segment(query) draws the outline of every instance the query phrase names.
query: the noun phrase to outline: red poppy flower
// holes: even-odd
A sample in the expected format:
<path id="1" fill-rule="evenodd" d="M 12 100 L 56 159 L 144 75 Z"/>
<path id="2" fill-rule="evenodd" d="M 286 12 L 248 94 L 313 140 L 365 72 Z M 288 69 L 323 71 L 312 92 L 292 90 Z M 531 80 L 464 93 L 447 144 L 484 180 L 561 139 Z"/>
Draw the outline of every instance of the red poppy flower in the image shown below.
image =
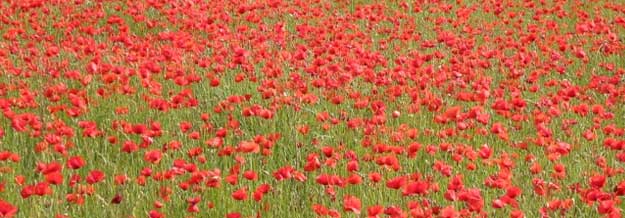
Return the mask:
<path id="1" fill-rule="evenodd" d="M 9 203 L 4 201 L 1 198 L 0 200 L 0 216 L 9 218 L 13 217 L 17 214 L 18 210 L 18 208 Z"/>

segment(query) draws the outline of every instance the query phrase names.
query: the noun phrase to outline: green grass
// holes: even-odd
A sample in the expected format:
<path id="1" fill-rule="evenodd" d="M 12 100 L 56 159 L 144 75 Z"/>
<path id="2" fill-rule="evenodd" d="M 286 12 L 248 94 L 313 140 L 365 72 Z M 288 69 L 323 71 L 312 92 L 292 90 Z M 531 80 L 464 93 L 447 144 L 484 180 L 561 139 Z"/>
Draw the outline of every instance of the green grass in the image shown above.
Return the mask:
<path id="1" fill-rule="evenodd" d="M 489 69 L 475 68 L 477 75 L 490 80 L 490 96 L 484 104 L 458 101 L 454 97 L 459 91 L 472 92 L 471 84 L 479 79 L 466 76 L 459 80 L 448 74 L 426 74 L 424 68 L 456 70 L 469 67 L 467 63 L 452 64 L 452 59 L 478 60 L 478 48 L 483 47 L 495 50 L 512 59 L 521 52 L 512 45 L 527 36 L 526 27 L 531 24 L 544 28 L 546 24 L 533 21 L 531 11 L 509 22 L 521 21 L 519 29 L 484 10 L 492 5 L 472 2 L 476 9 L 466 22 L 468 27 L 483 30 L 480 34 L 469 36 L 462 28 L 446 23 L 436 27 L 434 23 L 438 17 L 456 19 L 454 12 L 460 5 L 454 4 L 452 12 L 429 11 L 435 4 L 423 4 L 421 13 L 412 12 L 414 4 L 403 10 L 398 2 L 392 1 L 381 9 L 366 9 L 373 1 L 323 2 L 307 5 L 309 9 L 292 6 L 274 10 L 268 7 L 251 13 L 265 17 L 258 23 L 249 22 L 244 15 L 238 15 L 236 5 L 227 5 L 227 13 L 210 15 L 221 31 L 190 29 L 183 24 L 198 22 L 206 18 L 195 13 L 211 14 L 197 6 L 187 11 L 167 5 L 160 10 L 146 5 L 140 11 L 147 20 L 158 22 L 152 29 L 146 22 L 137 22 L 124 11 L 133 8 L 125 3 L 88 1 L 81 5 L 46 3 L 51 15 L 44 15 L 43 8 L 9 11 L 8 19 L 18 22 L 25 31 L 16 42 L 0 39 L 0 50 L 7 50 L 14 42 L 18 52 L 1 57 L 0 84 L 10 87 L 2 98 L 17 100 L 22 92 L 15 85 L 24 84 L 24 89 L 36 93 L 37 108 L 10 107 L 16 113 L 35 113 L 44 125 L 42 135 L 54 134 L 58 127 L 45 127 L 57 121 L 72 128 L 75 136 L 62 138 L 62 142 L 76 145 L 64 155 L 54 152 L 53 146 L 38 154 L 33 148 L 45 138 L 13 131 L 10 119 L 0 118 L 0 125 L 6 133 L 0 142 L 0 151 L 7 150 L 19 154 L 22 158 L 18 163 L 0 162 L 12 170 L 0 174 L 0 179 L 6 186 L 0 198 L 19 207 L 18 217 L 49 217 L 60 213 L 73 217 L 146 217 L 156 200 L 166 204 L 160 211 L 168 217 L 222 217 L 231 212 L 240 212 L 247 218 L 259 213 L 264 217 L 316 217 L 311 205 L 318 204 L 340 211 L 346 217 L 364 217 L 367 207 L 374 205 L 407 207 L 408 202 L 426 200 L 437 206 L 453 205 L 457 209 L 464 208 L 464 203 L 444 200 L 448 178 L 433 170 L 432 164 L 440 159 L 453 167 L 452 175 L 461 174 L 466 188 L 480 188 L 485 204 L 485 213 L 490 217 L 508 216 L 513 208 L 495 209 L 490 206 L 492 200 L 504 195 L 506 191 L 485 187 L 484 181 L 501 170 L 500 166 L 476 160 L 476 171 L 466 171 L 469 160 L 452 161 L 453 152 L 439 152 L 428 156 L 425 146 L 446 143 L 478 149 L 484 143 L 494 149 L 493 159 L 515 154 L 510 183 L 524 190 L 517 200 L 526 217 L 538 217 L 540 208 L 553 200 L 575 199 L 572 207 L 563 217 L 597 217 L 596 206 L 585 205 L 579 194 L 569 190 L 567 186 L 577 184 L 587 188 L 588 176 L 603 171 L 594 162 L 597 157 L 605 157 L 609 167 L 622 169 L 622 163 L 615 159 L 616 152 L 603 147 L 602 142 L 607 136 L 598 128 L 595 141 L 586 141 L 581 134 L 593 125 L 593 115 L 581 117 L 557 102 L 555 107 L 563 111 L 547 125 L 554 134 L 551 140 L 570 143 L 574 149 L 556 161 L 549 161 L 545 149 L 530 142 L 537 137 L 531 111 L 550 112 L 545 108 L 538 108 L 535 104 L 559 92 L 561 86 L 545 87 L 548 80 L 567 81 L 576 86 L 587 87 L 592 75 L 621 76 L 599 67 L 599 63 L 613 63 L 616 69 L 625 67 L 621 50 L 613 56 L 591 51 L 591 43 L 582 44 L 589 58 L 587 64 L 575 58 L 568 50 L 560 54 L 572 63 L 560 63 L 567 71 L 561 75 L 550 68 L 536 83 L 541 89 L 533 94 L 525 80 L 530 73 L 547 65 L 551 54 L 542 48 L 558 49 L 553 41 L 539 40 L 523 48 L 528 50 L 522 55 L 536 54 L 527 66 L 515 61 L 511 64 L 524 74 L 518 79 L 510 79 L 503 59 L 493 58 Z M 398 83 L 387 76 L 388 83 L 384 85 L 369 81 L 362 74 L 336 89 L 312 87 L 314 79 L 336 80 L 335 76 L 314 75 L 306 71 L 315 61 L 328 60 L 326 66 L 337 65 L 341 71 L 352 62 L 378 75 L 411 65 L 395 63 L 399 59 L 411 60 L 416 50 L 421 56 L 441 51 L 443 58 L 435 58 L 413 73 L 416 80 L 408 79 L 402 90 L 426 84 L 418 95 L 421 100 L 429 93 L 443 102 L 439 110 L 431 111 L 423 103 L 418 113 L 410 114 L 408 110 L 413 101 L 407 93 L 393 99 L 385 92 Z M 351 150 L 359 156 L 363 184 L 336 188 L 336 200 L 332 200 L 314 180 L 323 173 L 348 177 L 345 158 L 339 158 L 335 167 L 323 167 L 313 172 L 304 172 L 307 181 L 276 181 L 272 175 L 279 168 L 289 165 L 302 173 L 308 155 L 313 152 L 321 155 L 322 146 L 334 147 L 338 157 Z M 176 158 L 196 164 L 200 170 L 221 169 L 223 179 L 236 164 L 235 156 L 245 157 L 240 171 L 253 170 L 259 174 L 258 180 L 250 181 L 240 178 L 235 186 L 222 181 L 220 188 L 208 188 L 200 192 L 184 191 L 177 186 L 191 176 L 187 173 L 165 181 L 147 180 L 145 187 L 135 183 L 142 169 L 149 166 L 155 174 L 169 171 Z M 22 188 L 13 181 L 16 175 L 24 176 L 28 185 L 44 180 L 34 169 L 38 163 L 65 162 L 69 156 L 82 156 L 88 164 L 80 170 L 63 169 L 64 183 L 53 187 L 53 195 L 22 198 L 19 194 Z M 335 119 L 344 111 L 351 118 L 372 119 L 371 109 L 355 109 L 348 95 L 352 90 L 385 103 L 386 124 L 373 128 L 373 135 L 366 137 L 364 128 L 350 129 L 344 121 L 336 125 L 316 121 L 316 113 L 327 112 Z M 280 134 L 270 156 L 255 154 L 235 154 L 231 156 L 218 156 L 220 149 L 210 148 L 204 144 L 221 126 L 229 129 L 224 146 L 236 146 L 240 141 L 251 140 L 258 135 Z M 439 132 L 455 127 L 456 123 L 439 124 L 434 122 L 435 117 L 453 105 L 460 105 L 464 113 L 474 106 L 481 106 L 492 116 L 488 125 L 479 124 L 448 138 L 436 136 Z M 365 155 L 380 156 L 361 144 L 369 138 L 373 145 L 405 146 L 415 141 L 423 145 L 416 158 L 397 155 L 402 169 L 396 172 L 364 160 Z M 85 91 L 89 109 L 75 118 L 64 113 L 50 114 L 47 107 L 72 104 L 66 93 L 54 103 L 43 96 L 42 90 L 55 84 L 65 84 L 69 90 Z M 47 74 L 51 68 L 63 72 L 77 69 L 84 78 L 89 62 L 98 55 L 102 63 L 122 68 L 123 73 L 111 84 L 104 84 L 102 75 L 94 75 L 89 85 L 64 77 L 54 78 Z M 141 137 L 111 127 L 121 121 L 136 124 L 161 123 L 163 132 L 149 147 L 130 154 L 121 152 L 121 143 L 127 140 L 140 143 Z M 424 196 L 403 197 L 400 190 L 390 190 L 384 186 L 387 179 L 419 172 L 440 186 L 440 190 Z M 106 180 L 93 186 L 96 193 L 85 196 L 83 206 L 66 202 L 66 195 L 77 191 L 69 186 L 69 175 L 76 174 L 85 177 L 93 168 L 106 172 Z M 509 118 L 499 115 L 490 107 L 497 98 L 511 100 L 515 87 L 529 106 L 517 112 L 527 116 L 517 131 Z M 144 97 L 169 99 L 188 88 L 199 103 L 196 107 L 169 108 L 167 112 L 151 109 Z M 580 21 L 573 15 L 561 19 L 551 15 L 545 15 L 559 25 L 560 36 L 555 30 L 541 29 L 540 35 L 561 37 L 571 31 L 570 45 L 596 40 L 600 37 L 574 34 L 575 24 Z M 453 33 L 460 40 L 472 39 L 475 45 L 464 53 L 438 42 L 433 48 L 420 47 L 424 40 L 437 41 L 437 28 Z M 280 87 L 272 98 L 265 99 L 259 91 L 268 79 L 262 70 L 268 61 L 278 62 L 283 74 L 273 81 Z M 232 200 L 230 194 L 242 187 L 248 187 L 248 193 L 264 182 L 273 187 L 261 202 Z M 152 75 L 152 81 L 160 83 L 162 96 L 152 94 L 138 74 L 142 65 L 154 61 L 163 71 Z M 143 160 L 144 151 L 161 148 L 174 140 L 183 144 L 179 150 L 165 151 L 160 164 L 150 164 Z M 240 66 L 229 66 L 235 44 L 251 52 L 252 72 L 247 72 Z M 203 80 L 181 87 L 165 76 L 171 70 L 195 71 Z M 292 87 L 291 74 L 299 75 L 307 86 L 307 91 L 320 99 L 312 104 L 299 103 L 298 90 Z M 536 177 L 559 185 L 562 189 L 546 197 L 533 195 L 532 181 Z M 273 119 L 242 116 L 242 110 L 255 104 L 268 108 L 277 106 Z M 614 114 L 615 119 L 603 121 L 601 127 L 612 123 L 622 129 L 625 125 L 622 97 L 618 97 L 615 106 L 605 108 Z M 125 23 L 131 43 L 113 42 L 122 26 L 109 26 L 105 20 L 114 15 L 121 17 Z M 570 105 L 603 103 L 610 97 L 590 88 L 582 93 L 594 99 L 572 98 Z M 343 197 L 347 194 L 361 198 L 363 215 L 343 212 Z M 510 141 L 501 140 L 494 134 L 478 135 L 477 127 L 489 129 L 495 122 L 502 122 L 509 134 Z M 78 126 L 78 121 L 94 121 L 104 133 L 103 137 L 85 138 Z M 230 96 L 250 94 L 251 98 L 219 114 L 213 110 Z M 58 57 L 33 56 L 32 64 L 27 63 L 29 43 L 34 43 L 33 49 L 43 54 L 53 44 L 62 48 Z M 393 141 L 391 133 L 399 130 L 403 124 L 420 131 L 418 138 Z M 273 26 L 284 21 L 287 34 L 285 47 L 279 47 L 273 38 Z M 280 56 L 282 51 L 294 55 L 298 45 L 310 47 L 303 61 L 286 61 Z M 178 126 L 181 121 L 189 121 L 202 136 L 195 141 L 180 131 Z M 52 40 L 40 40 L 28 18 L 30 13 L 39 14 L 38 23 Z M 613 20 L 618 14 L 588 2 L 579 9 L 592 13 L 593 8 L 599 9 L 604 19 Z M 533 176 L 524 158 L 531 153 L 542 166 L 543 172 Z M 201 196 L 200 213 L 192 215 L 186 212 L 188 198 Z M 550 177 L 556 162 L 566 166 L 567 176 L 562 181 Z M 58 22 L 71 22 L 72 17 L 85 14 L 74 29 L 52 27 Z M 178 63 L 159 58 L 166 48 L 182 54 Z M 202 147 L 206 162 L 202 163 L 186 154 L 193 147 Z M 568 136 L 559 129 L 565 119 L 579 120 Z M 609 190 L 625 178 L 622 172 L 608 179 L 604 192 Z M 113 176 L 125 173 L 131 180 L 125 186 L 115 186 Z M 380 172 L 385 179 L 376 185 L 366 178 L 369 172 Z M 297 27 L 303 24 L 311 25 L 312 33 L 305 37 L 298 37 Z M 165 202 L 158 194 L 162 186 L 171 188 L 171 199 Z M 399 40 L 401 34 L 409 29 L 422 40 Z M 240 136 L 228 127 L 229 116 L 240 123 Z M 211 114 L 208 122 L 214 129 L 202 129 L 201 113 Z M 171 33 L 188 39 L 160 40 L 159 33 Z M 275 103 L 285 96 L 290 96 L 298 107 Z M 329 97 L 333 95 L 345 96 L 345 101 L 339 105 L 332 104 Z M 503 14 L 525 10 L 518 2 L 513 7 L 505 8 Z M 302 136 L 295 127 L 309 124 L 311 133 Z M 199 67 L 193 62 L 203 58 L 211 60 L 208 68 Z M 109 201 L 118 193 L 124 196 L 123 202 L 116 206 Z M 34 76 L 13 75 L 10 65 Z M 218 76 L 221 84 L 217 87 L 210 87 L 210 76 Z M 94 35 L 84 33 L 87 26 L 103 30 Z M 195 42 L 194 49 L 179 48 L 183 42 Z M 617 35 L 623 34 L 623 27 L 609 25 Z M 235 76 L 240 73 L 246 74 L 246 81 L 235 82 Z M 526 150 L 511 145 L 522 141 L 529 144 Z M 67 46 L 77 44 L 81 37 L 86 43 L 73 50 Z M 115 114 L 118 107 L 128 107 L 128 114 Z M 134 93 L 122 94 L 124 85 L 135 89 Z M 112 144 L 106 140 L 108 136 L 117 136 L 118 144 Z M 573 14 L 572 3 L 564 3 L 564 10 Z M 267 36 L 265 43 L 255 43 L 259 35 Z M 97 89 L 103 89 L 109 96 L 99 98 Z M 382 61 L 358 58 L 379 55 Z M 0 25 L 0 36 L 12 27 Z M 72 15 L 63 14 L 63 8 L 74 8 Z M 402 112 L 399 118 L 390 117 L 393 110 Z M 92 53 L 85 51 L 100 44 L 104 45 Z M 395 12 L 404 15 L 397 26 Z M 243 25 L 250 29 L 240 34 L 237 29 Z M 90 10 L 100 11 L 102 17 L 93 16 Z M 138 57 L 138 62 L 127 61 L 130 55 Z M 536 7 L 549 8 L 555 4 L 549 0 L 547 5 Z M 255 59 L 264 50 L 269 56 Z M 388 42 L 388 49 L 381 48 L 380 42 Z M 213 69 L 218 66 L 226 67 L 221 73 Z M 481 28 L 494 24 L 492 32 Z M 213 202 L 216 208 L 208 209 L 207 202 Z M 378 16 L 373 18 L 355 16 L 359 14 Z M 250 76 L 258 77 L 258 82 L 249 81 Z M 467 87 L 457 88 L 458 83 L 466 83 Z M 510 42 L 494 42 L 497 37 Z M 327 131 L 322 128 L 325 123 L 331 125 Z M 67 67 L 56 66 L 67 60 Z M 166 10 L 178 15 L 168 17 Z M 316 57 L 314 48 L 323 52 Z M 472 135 L 470 139 L 462 138 L 463 134 Z M 340 50 L 335 54 L 329 54 L 332 49 Z M 328 5 L 328 9 L 312 9 Z M 4 10 L 10 3 L 2 2 Z M 354 40 L 340 40 L 340 36 Z"/>

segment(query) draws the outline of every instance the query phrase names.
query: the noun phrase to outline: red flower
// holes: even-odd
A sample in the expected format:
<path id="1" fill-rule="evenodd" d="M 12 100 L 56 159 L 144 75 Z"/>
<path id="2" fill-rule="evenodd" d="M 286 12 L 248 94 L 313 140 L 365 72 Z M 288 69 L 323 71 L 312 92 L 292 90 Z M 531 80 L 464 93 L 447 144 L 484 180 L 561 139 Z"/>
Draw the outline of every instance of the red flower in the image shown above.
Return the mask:
<path id="1" fill-rule="evenodd" d="M 55 173 L 50 173 L 45 175 L 46 182 L 47 182 L 54 185 L 58 185 L 62 183 L 63 181 L 63 175 L 59 172 L 53 172 Z"/>
<path id="2" fill-rule="evenodd" d="M 66 165 L 67 165 L 68 168 L 73 169 L 78 169 L 84 166 L 86 162 L 85 162 L 83 158 L 79 156 L 76 156 L 69 158 Z"/>
<path id="3" fill-rule="evenodd" d="M 246 153 L 256 153 L 260 152 L 260 145 L 254 142 L 245 141 L 241 141 L 243 142 L 239 143 L 239 151 Z"/>
<path id="4" fill-rule="evenodd" d="M 111 201 L 112 204 L 117 204 L 121 203 L 122 199 L 123 201 L 123 197 L 122 195 L 118 193 L 118 194 L 115 195 Z"/>
<path id="5" fill-rule="evenodd" d="M 384 212 L 384 207 L 380 205 L 375 205 L 373 206 L 369 206 L 371 207 L 367 208 L 367 213 L 368 217 L 376 217 L 380 214 Z"/>
<path id="6" fill-rule="evenodd" d="M 468 206 L 470 211 L 479 212 L 481 211 L 484 205 L 484 201 L 482 197 L 479 189 L 468 189 L 463 191 L 458 194 L 458 199 L 465 202 Z"/>
<path id="7" fill-rule="evenodd" d="M 589 181 L 592 188 L 599 189 L 600 189 L 605 185 L 606 181 L 606 177 L 602 175 L 597 175 L 590 177 Z"/>
<path id="8" fill-rule="evenodd" d="M 149 150 L 151 151 L 147 151 L 144 155 L 144 160 L 153 164 L 155 164 L 159 163 L 162 157 L 162 154 L 160 150 Z"/>
<path id="9" fill-rule="evenodd" d="M 232 193 L 232 198 L 239 201 L 246 200 L 248 197 L 246 190 L 246 188 L 241 188 Z"/>
<path id="10" fill-rule="evenodd" d="M 94 184 L 99 182 L 103 180 L 104 180 L 105 176 L 104 172 L 98 170 L 94 170 L 90 172 L 86 178 L 87 183 L 90 184 Z"/>
<path id="11" fill-rule="evenodd" d="M 1 198 L 0 201 L 0 217 L 5 218 L 9 218 L 13 217 L 17 214 L 18 210 L 18 208 L 9 203 L 4 201 Z"/>
<path id="12" fill-rule="evenodd" d="M 419 182 L 409 182 L 404 188 L 402 194 L 403 196 L 416 195 L 414 194 L 420 195 L 427 194 L 428 188 L 429 188 L 429 184 L 427 182 L 421 181 L 417 181 Z"/>
<path id="13" fill-rule="evenodd" d="M 164 218 L 165 216 L 164 214 L 160 213 L 161 212 L 155 210 L 151 210 L 148 215 L 149 215 L 149 218 Z"/>
<path id="14" fill-rule="evenodd" d="M 360 199 L 350 195 L 348 195 L 344 197 L 344 205 L 343 207 L 345 211 L 353 212 L 357 214 L 360 214 L 361 210 L 361 203 Z"/>

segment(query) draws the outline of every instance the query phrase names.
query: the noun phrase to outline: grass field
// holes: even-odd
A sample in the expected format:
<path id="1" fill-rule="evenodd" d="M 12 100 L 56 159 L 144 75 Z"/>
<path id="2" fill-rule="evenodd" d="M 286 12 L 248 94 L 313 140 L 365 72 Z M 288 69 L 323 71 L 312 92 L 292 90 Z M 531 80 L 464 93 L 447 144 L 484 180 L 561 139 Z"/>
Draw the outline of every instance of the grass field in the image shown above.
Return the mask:
<path id="1" fill-rule="evenodd" d="M 544 0 L 418 1 L 324 0 L 305 1 L 139 0 L 1 0 L 0 9 L 0 217 L 279 217 L 529 217 L 622 217 L 625 191 L 625 1 Z"/>

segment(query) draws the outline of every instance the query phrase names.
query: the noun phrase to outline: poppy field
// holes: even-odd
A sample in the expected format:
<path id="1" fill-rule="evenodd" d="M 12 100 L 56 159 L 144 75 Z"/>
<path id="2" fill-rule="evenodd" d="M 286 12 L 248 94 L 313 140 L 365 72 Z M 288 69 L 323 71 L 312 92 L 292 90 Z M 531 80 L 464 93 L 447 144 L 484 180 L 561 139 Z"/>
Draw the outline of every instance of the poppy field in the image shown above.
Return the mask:
<path id="1" fill-rule="evenodd" d="M 0 0 L 0 217 L 119 217 L 132 218 L 224 217 L 228 218 L 267 217 L 364 217 L 368 218 L 441 217 L 611 217 L 623 217 L 625 184 L 625 1 L 595 0 L 481 0 L 477 1 L 399 0 L 207 0 Z"/>

